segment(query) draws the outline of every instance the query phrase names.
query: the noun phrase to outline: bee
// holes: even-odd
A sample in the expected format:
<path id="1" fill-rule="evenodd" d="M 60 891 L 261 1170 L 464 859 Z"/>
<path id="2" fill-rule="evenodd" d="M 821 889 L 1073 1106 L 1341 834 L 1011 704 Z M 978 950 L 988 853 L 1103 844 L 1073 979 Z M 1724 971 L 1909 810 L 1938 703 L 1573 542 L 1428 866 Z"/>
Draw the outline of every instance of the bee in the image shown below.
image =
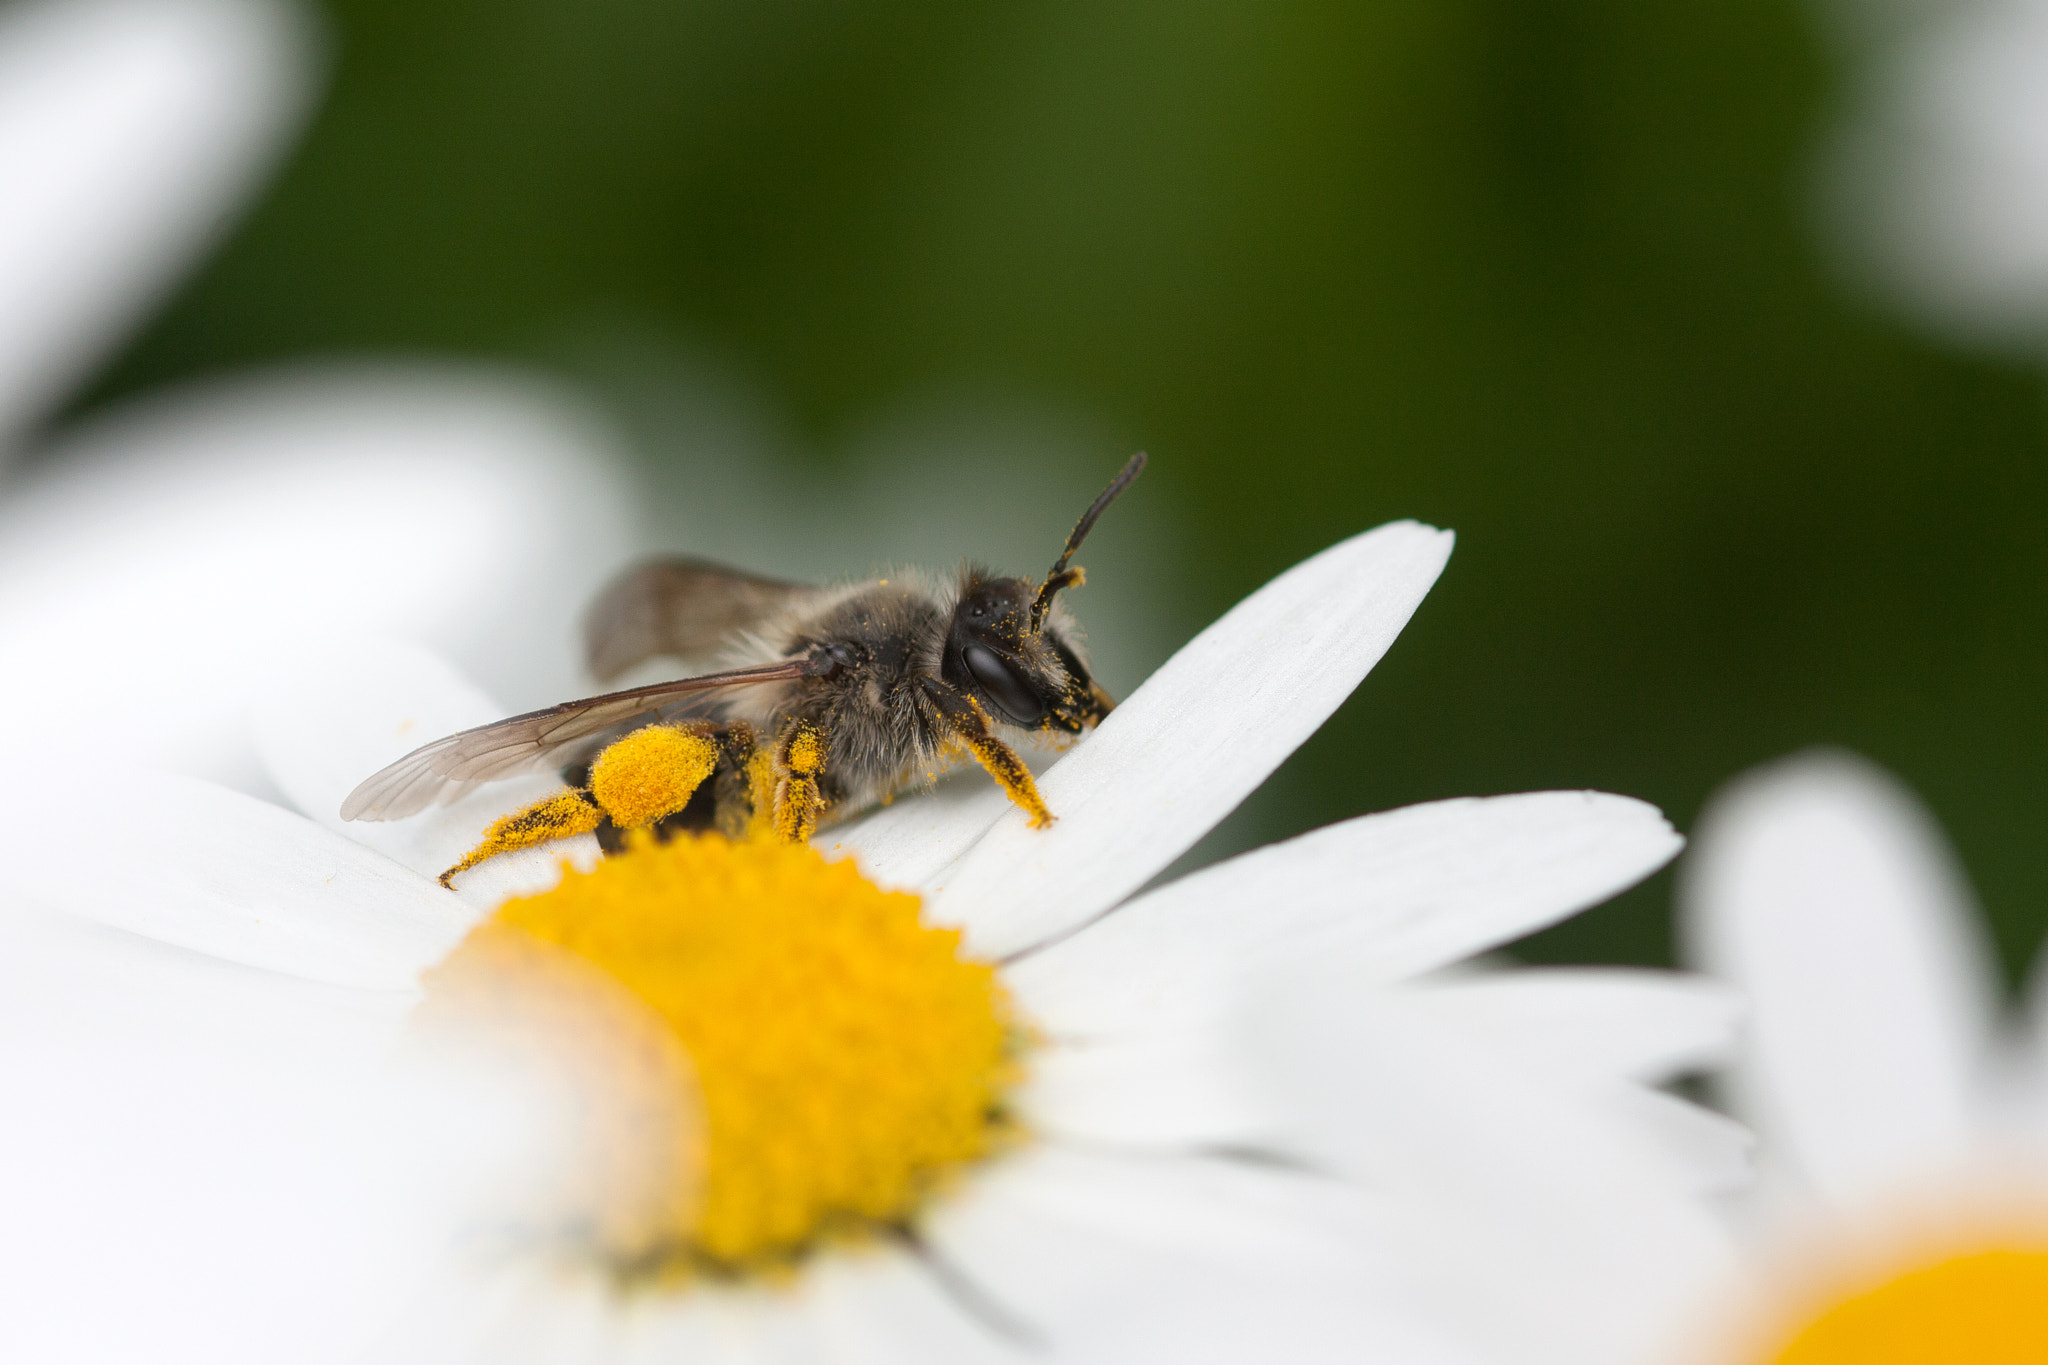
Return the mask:
<path id="1" fill-rule="evenodd" d="M 951 576 L 912 574 L 828 587 L 782 581 L 687 557 L 656 558 L 631 566 L 602 591 L 585 618 L 585 647 L 593 676 L 608 682 L 651 658 L 673 657 L 714 671 L 574 701 L 463 731 L 418 748 L 359 784 L 340 807 L 343 820 L 395 820 L 456 799 L 483 783 L 552 767 L 567 786 L 491 824 L 473 849 L 440 876 L 443 883 L 497 854 L 587 832 L 612 852 L 636 829 L 664 838 L 686 829 L 802 842 L 821 824 L 890 799 L 913 782 L 965 757 L 979 764 L 1040 829 L 1055 820 L 1009 740 L 1073 737 L 1097 725 L 1114 703 L 1090 674 L 1077 629 L 1057 597 L 1085 580 L 1071 560 L 1103 511 L 1138 477 L 1147 457 L 1133 456 L 1081 517 L 1045 578 L 1036 583 L 969 565 Z"/>

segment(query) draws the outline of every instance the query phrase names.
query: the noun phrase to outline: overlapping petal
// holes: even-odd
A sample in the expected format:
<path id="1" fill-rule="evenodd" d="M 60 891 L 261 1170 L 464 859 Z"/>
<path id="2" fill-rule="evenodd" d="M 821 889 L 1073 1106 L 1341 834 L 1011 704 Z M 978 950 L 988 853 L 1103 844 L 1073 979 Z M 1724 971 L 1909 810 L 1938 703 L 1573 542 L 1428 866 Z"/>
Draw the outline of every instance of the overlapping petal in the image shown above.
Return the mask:
<path id="1" fill-rule="evenodd" d="M 1330 964 L 1299 964 L 1272 975 L 1252 1017 L 1251 1036 L 1270 1067 L 1274 1098 L 1291 1117 L 1294 1149 L 1387 1195 L 1386 1216 L 1399 1223 L 1413 1259 L 1416 1293 L 1470 1340 L 1499 1358 L 1572 1365 L 1632 1365 L 1681 1345 L 1668 1337 L 1707 1289 L 1733 1273 L 1732 1248 L 1712 1212 L 1671 1179 L 1666 1157 L 1623 1127 L 1532 1073 L 1439 1026 L 1401 993 L 1358 991 Z"/>
<path id="2" fill-rule="evenodd" d="M 52 908 L 214 957 L 322 982 L 381 990 L 408 991 L 420 970 L 445 956 L 473 922 L 473 912 L 454 895 L 374 853 L 278 807 L 200 780 L 142 770 L 55 774 L 9 773 L 0 788 L 0 822 L 8 831 L 14 854 L 0 862 L 0 896 L 10 903 Z"/>
<path id="3" fill-rule="evenodd" d="M 1472 974 L 1418 986 L 1415 1003 L 1469 1037 L 1562 1074 L 1575 1074 L 1591 1081 L 1627 1079 L 1654 1082 L 1727 1060 L 1746 1011 L 1740 995 L 1724 984 L 1677 973 L 1615 968 L 1555 968 Z"/>
<path id="4" fill-rule="evenodd" d="M 1074 935 L 1017 963 L 1011 974 L 1022 999 L 1082 1032 L 1178 1021 L 1215 1009 L 1219 982 L 1273 957 L 1335 957 L 1363 984 L 1395 980 L 1437 968 L 1528 933 L 1617 893 L 1670 860 L 1682 843 L 1657 810 L 1633 799 L 1597 793 L 1561 792 L 1436 802 L 1351 820 L 1223 862 L 1149 893 Z"/>
<path id="5" fill-rule="evenodd" d="M 1388 1310 L 1391 1258 L 1370 1231 L 1374 1207 L 1358 1192 L 1321 1177 L 1193 1155 L 1132 1157 L 1046 1146 L 989 1170 L 966 1196 L 940 1207 L 928 1221 L 927 1236 L 936 1254 L 987 1293 L 1014 1324 L 1056 1358 L 1105 1362 L 1140 1358 L 1221 1361 L 1266 1357 L 1305 1361 L 1391 1358 L 1435 1365 L 1458 1358 L 1449 1344 L 1421 1329 L 1410 1314 Z"/>

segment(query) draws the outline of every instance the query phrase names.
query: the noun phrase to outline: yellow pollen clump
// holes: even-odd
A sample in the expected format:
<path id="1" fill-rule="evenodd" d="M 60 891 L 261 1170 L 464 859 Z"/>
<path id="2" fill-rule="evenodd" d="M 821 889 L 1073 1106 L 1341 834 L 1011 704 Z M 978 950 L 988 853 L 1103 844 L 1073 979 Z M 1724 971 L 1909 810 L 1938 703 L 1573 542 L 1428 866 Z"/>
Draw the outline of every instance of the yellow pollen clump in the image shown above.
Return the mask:
<path id="1" fill-rule="evenodd" d="M 925 927 L 916 897 L 882 891 L 847 862 L 829 863 L 807 847 L 706 836 L 657 844 L 645 837 L 588 873 L 571 872 L 550 893 L 506 903 L 477 933 L 529 935 L 601 970 L 649 1010 L 684 1053 L 702 1129 L 693 1191 L 665 1198 L 666 1206 L 692 1210 L 683 1227 L 651 1258 L 644 1247 L 610 1247 L 613 1255 L 668 1274 L 696 1267 L 763 1268 L 786 1262 L 823 1238 L 904 1223 L 947 1174 L 992 1150 L 1009 1132 L 1002 1105 L 1017 1076 L 1018 1033 L 992 966 L 961 959 L 958 931 Z"/>
<path id="2" fill-rule="evenodd" d="M 793 772 L 806 775 L 814 774 L 823 766 L 825 755 L 821 735 L 813 728 L 807 726 L 800 729 L 793 737 L 788 748 L 788 765 Z"/>
<path id="3" fill-rule="evenodd" d="M 716 764 L 719 750 L 710 738 L 664 725 L 653 725 L 628 734 L 604 749 L 593 765 L 589 776 L 591 795 L 619 828 L 638 828 L 682 809 Z"/>
<path id="4" fill-rule="evenodd" d="M 2048 1249 L 1993 1248 L 1951 1255 L 1845 1294 L 1755 1358 L 1770 1365 L 1936 1365 L 1937 1361 L 1973 1365 L 2037 1365 L 2048 1358 Z"/>

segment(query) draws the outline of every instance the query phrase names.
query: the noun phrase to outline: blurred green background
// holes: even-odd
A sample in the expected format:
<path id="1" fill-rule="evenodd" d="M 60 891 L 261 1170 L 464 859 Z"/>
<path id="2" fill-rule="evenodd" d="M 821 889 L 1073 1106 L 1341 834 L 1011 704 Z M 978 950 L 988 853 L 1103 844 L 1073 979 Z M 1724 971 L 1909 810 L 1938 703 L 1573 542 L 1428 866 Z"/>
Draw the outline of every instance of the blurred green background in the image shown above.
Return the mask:
<path id="1" fill-rule="evenodd" d="M 1098 425 L 1104 474 L 1133 447 L 1155 454 L 1143 491 L 1175 526 L 1168 639 L 1183 637 L 1275 571 L 1353 530 L 1407 515 L 1458 529 L 1453 564 L 1393 653 L 1337 717 L 1208 848 L 1213 852 L 1368 810 L 1456 794 L 1589 785 L 1652 799 L 1686 827 L 1712 787 L 1743 766 L 1816 741 L 1854 745 L 1917 785 L 1957 839 L 2016 973 L 2048 923 L 2048 754 L 2043 402 L 2033 369 L 1945 352 L 1838 282 L 1809 212 L 1816 149 L 1845 85 L 1809 13 L 1787 0 L 1110 1 L 979 7 L 906 0 L 335 0 L 332 90 L 295 158 L 232 239 L 81 405 L 250 362 L 375 350 L 500 356 L 571 374 L 639 431 L 652 422 L 612 361 L 636 349 L 713 355 L 773 399 L 819 464 L 904 395 L 960 387 L 1043 398 Z M 1668 961 L 1669 875 L 1521 949 L 1542 960 Z M 975 469 L 993 499 L 1031 496 L 1028 456 Z"/>

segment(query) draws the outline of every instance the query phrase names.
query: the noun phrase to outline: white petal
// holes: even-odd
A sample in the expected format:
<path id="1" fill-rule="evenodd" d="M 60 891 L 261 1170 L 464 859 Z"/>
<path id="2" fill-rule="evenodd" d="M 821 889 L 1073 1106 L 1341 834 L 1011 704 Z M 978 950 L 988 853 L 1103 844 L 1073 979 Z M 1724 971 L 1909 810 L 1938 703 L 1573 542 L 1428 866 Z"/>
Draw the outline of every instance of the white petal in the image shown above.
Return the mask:
<path id="1" fill-rule="evenodd" d="M 157 1047 L 177 1041 L 203 1056 L 287 1059 L 305 1069 L 366 1064 L 385 1054 L 413 1003 L 406 993 L 344 989 L 230 963 L 56 911 L 40 912 L 12 897 L 0 914 L 0 1039 L 81 1046 L 95 1040 L 114 1050 L 131 1048 L 138 1039 Z"/>
<path id="2" fill-rule="evenodd" d="M 943 873 L 1001 817 L 1010 805 L 1007 796 L 979 771 L 950 774 L 929 791 L 906 793 L 892 804 L 840 827 L 827 828 L 812 841 L 830 857 L 855 856 L 864 874 L 881 885 L 911 889 L 922 889 Z"/>
<path id="3" fill-rule="evenodd" d="M 1720 1196 L 1753 1192 L 1757 1180 L 1756 1139 L 1747 1128 L 1728 1117 L 1668 1093 L 1638 1085 L 1615 1085 L 1593 1092 L 1594 1112 L 1610 1116 L 1616 1123 L 1643 1138 L 1666 1159 L 1678 1187 L 1703 1194 Z"/>
<path id="4" fill-rule="evenodd" d="M 1676 853 L 1681 841 L 1655 809 L 1632 799 L 1596 793 L 1559 792 L 1435 802 L 1348 821 L 1219 864 L 1141 897 L 1074 935 L 1015 964 L 1006 976 L 1033 1015 L 1061 1032 L 1093 1032 L 1213 1010 L 1248 966 L 1262 959 L 1334 957 L 1361 982 L 1392 980 L 1435 968 L 1540 928 L 1612 895 L 1655 870 Z"/>
<path id="5" fill-rule="evenodd" d="M 377 1326 L 374 1347 L 361 1358 L 391 1365 L 483 1365 L 489 1358 L 483 1345 L 526 1303 L 555 1289 L 556 1271 L 536 1258 L 522 1258 L 485 1270 L 456 1259 L 436 1267 L 417 1284 L 415 1293 L 385 1322 Z"/>
<path id="6" fill-rule="evenodd" d="M 622 1359 L 627 1365 L 669 1365 L 673 1362 L 708 1365 L 763 1365 L 767 1362 L 805 1359 L 791 1348 L 806 1340 L 814 1297 L 802 1280 L 791 1286 L 700 1284 L 684 1295 L 668 1297 L 653 1296 L 621 1306 L 625 1324 Z"/>
<path id="7" fill-rule="evenodd" d="M 1503 1058 L 1441 1029 L 1405 1003 L 1406 992 L 1360 991 L 1342 968 L 1318 963 L 1277 974 L 1257 1004 L 1253 1034 L 1275 1097 L 1295 1115 L 1292 1149 L 1385 1193 L 1406 1233 L 1417 1277 L 1439 1284 L 1438 1305 L 1452 1321 L 1506 1358 L 1577 1365 L 1662 1358 L 1667 1335 L 1732 1266 L 1725 1240 L 1709 1210 L 1672 1176 L 1669 1162 L 1627 1126 Z"/>
<path id="8" fill-rule="evenodd" d="M 1417 983 L 1404 993 L 1404 1007 L 1432 1020 L 1446 1032 L 1531 1076 L 1543 1076 L 1563 1094 L 1583 1095 L 1594 1108 L 1631 1128 L 1668 1156 L 1675 1179 L 1690 1189 L 1723 1194 L 1750 1183 L 1753 1140 L 1746 1130 L 1721 1116 L 1643 1085 L 1728 1059 L 1744 1012 L 1739 996 L 1723 984 L 1666 972 L 1582 968 L 1487 972 Z"/>
<path id="9" fill-rule="evenodd" d="M 1592 1081 L 1623 1080 L 1659 1081 L 1727 1058 L 1745 1010 L 1738 994 L 1719 982 L 1674 973 L 1612 968 L 1561 968 L 1492 972 L 1417 984 L 1414 1005 L 1483 1045 L 1512 1052 L 1531 1065 Z"/>
<path id="10" fill-rule="evenodd" d="M 291 661 L 255 701 L 252 716 L 258 750 L 270 778 L 302 814 L 336 831 L 362 836 L 395 823 L 342 821 L 338 811 L 347 794 L 365 778 L 424 743 L 504 717 L 508 713 L 446 661 L 426 648 L 406 641 L 371 636 L 347 638 Z"/>
<path id="11" fill-rule="evenodd" d="M 9 7 L 0 20 L 0 249 L 0 454 L 150 308 L 200 250 L 210 244 L 296 124 L 314 82 L 307 35 L 294 8 L 251 0 L 43 0 Z"/>
<path id="12" fill-rule="evenodd" d="M 8 1211 L 7 1235 L 0 1239 L 0 1272 L 9 1287 L 7 1312 L 0 1314 L 0 1359 L 43 1362 L 160 1361 L 215 1365 L 359 1361 L 369 1327 L 403 1295 L 434 1252 L 432 1200 L 401 1171 L 405 1125 L 361 1102 L 371 1092 L 283 1045 L 260 1057 L 193 1047 L 191 1038 L 144 1034 L 114 1047 L 0 1039 L 0 1076 L 6 1085 L 8 1117 L 0 1127 L 0 1202 Z M 276 1022 L 257 1014 L 244 1027 L 257 1036 Z"/>
<path id="13" fill-rule="evenodd" d="M 970 1309 L 950 1296 L 929 1267 L 907 1252 L 893 1247 L 865 1247 L 819 1257 L 806 1272 L 808 1296 L 815 1302 L 823 1349 L 818 1359 L 837 1362 L 891 1361 L 906 1365 L 929 1361 L 933 1365 L 968 1365 L 979 1360 L 994 1365 L 1010 1365 L 1017 1360 L 1016 1347 L 971 1315 Z"/>
<path id="14" fill-rule="evenodd" d="M 932 906 L 934 916 L 965 924 L 975 952 L 998 957 L 1083 922 L 1143 884 L 1239 804 L 1342 703 L 1391 645 L 1449 559 L 1451 534 L 1403 521 L 1351 538 L 1292 568 L 1247 598 L 1179 651 L 1093 733 L 1047 771 L 1038 786 L 1059 822 L 1048 830 L 1029 829 L 1020 810 L 1006 813 L 946 878 Z"/>
<path id="15" fill-rule="evenodd" d="M 54 908 L 215 957 L 335 984 L 394 990 L 410 989 L 419 970 L 441 959 L 466 931 L 474 914 L 450 892 L 281 808 L 195 779 L 143 771 L 103 770 L 92 774 L 28 774 L 10 770 L 0 788 L 0 891 L 29 904 Z"/>
<path id="16" fill-rule="evenodd" d="M 1398 1359 L 1420 1363 L 1458 1359 L 1388 1300 L 1387 1250 L 1374 1243 L 1364 1201 L 1334 1182 L 1225 1162 L 1182 1157 L 1119 1157 L 1051 1148 L 1023 1154 L 935 1210 L 926 1230 L 935 1255 L 974 1285 L 1048 1354 L 1060 1360 L 1113 1362 L 1134 1359 L 1189 1361 Z"/>
<path id="17" fill-rule="evenodd" d="M 1253 1078 L 1245 1074 L 1239 1050 L 1225 1029 L 1204 1022 L 1109 1038 L 1050 1039 L 1031 1055 L 1028 1075 L 1013 1100 L 1030 1131 L 1085 1144 L 1112 1144 L 1124 1148 L 1176 1152 L 1255 1146 L 1275 1129 L 1271 1109 Z"/>
<path id="18" fill-rule="evenodd" d="M 2023 987 L 2023 1030 L 2008 1060 L 2007 1086 L 2020 1092 L 2006 1101 L 2019 1115 L 2019 1122 L 2041 1135 L 2048 1147 L 2048 949 L 2038 950 Z"/>
<path id="19" fill-rule="evenodd" d="M 0 636 L 9 642 L 9 668 L 0 674 L 0 707 L 25 720 L 8 741 L 16 756 L 56 763 L 95 753 L 256 788 L 260 781 L 244 712 L 269 669 L 308 645 L 369 631 L 413 638 L 442 649 L 511 707 L 553 703 L 578 692 L 574 619 L 591 587 L 634 547 L 628 500 L 604 439 L 575 410 L 516 378 L 455 370 L 359 370 L 303 371 L 136 405 L 81 432 L 42 476 L 0 507 Z"/>
<path id="20" fill-rule="evenodd" d="M 475 1344 L 471 1358 L 477 1365 L 602 1365 L 616 1358 L 612 1347 L 615 1334 L 610 1288 L 585 1277 L 540 1280 L 535 1292 L 516 1304 Z"/>
<path id="21" fill-rule="evenodd" d="M 1732 1078 L 1747 1115 L 1822 1193 L 1846 1198 L 1958 1154 L 1972 1138 L 1975 1092 L 1997 991 L 1966 885 L 1931 818 L 1911 795 L 1876 767 L 1845 754 L 1813 754 L 1761 770 L 1735 782 L 1704 815 L 1681 885 L 1681 910 L 1693 961 L 1748 992 L 1753 1019 L 1746 1055 Z"/>
<path id="22" fill-rule="evenodd" d="M 401 821 L 343 821 L 338 812 L 343 799 L 360 781 L 425 742 L 503 717 L 507 713 L 439 656 L 415 644 L 363 636 L 309 654 L 279 675 L 257 700 L 253 716 L 257 747 L 269 777 L 303 815 L 426 876 L 436 876 L 463 857 L 496 818 L 563 787 L 560 779 L 544 771 L 489 784 L 456 802 Z M 593 836 L 586 835 L 500 856 L 458 879 L 458 894 L 473 905 L 489 909 L 512 895 L 533 895 L 559 881 L 563 860 L 586 867 L 602 855 Z"/>

